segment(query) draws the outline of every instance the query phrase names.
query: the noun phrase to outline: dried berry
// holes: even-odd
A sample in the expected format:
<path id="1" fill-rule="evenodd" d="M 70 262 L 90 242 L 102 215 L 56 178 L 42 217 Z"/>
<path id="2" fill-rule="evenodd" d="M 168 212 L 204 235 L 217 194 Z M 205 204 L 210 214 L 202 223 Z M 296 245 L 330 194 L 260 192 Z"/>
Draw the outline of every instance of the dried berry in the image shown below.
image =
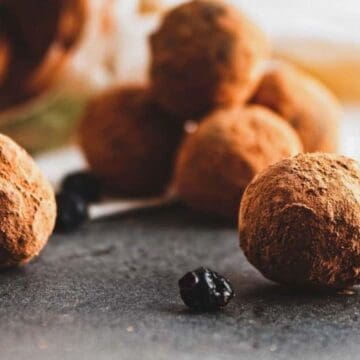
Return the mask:
<path id="1" fill-rule="evenodd" d="M 62 183 L 61 188 L 63 192 L 70 193 L 82 197 L 86 201 L 90 203 L 97 202 L 100 198 L 101 192 L 100 187 L 100 183 L 94 175 L 89 172 L 76 172 L 65 177 Z"/>
<path id="2" fill-rule="evenodd" d="M 89 219 L 88 209 L 88 205 L 86 201 L 81 197 L 71 193 L 62 192 L 56 195 L 57 211 L 57 218 L 56 222 L 55 231 L 59 233 L 65 233 L 70 232 L 75 230 L 85 222 Z"/>
<path id="3" fill-rule="evenodd" d="M 188 273 L 179 280 L 180 295 L 185 304 L 190 308 L 199 311 L 215 311 L 227 305 L 229 301 L 233 298 L 234 292 L 228 280 L 217 273 L 207 268 L 202 267 L 200 268 Z"/>

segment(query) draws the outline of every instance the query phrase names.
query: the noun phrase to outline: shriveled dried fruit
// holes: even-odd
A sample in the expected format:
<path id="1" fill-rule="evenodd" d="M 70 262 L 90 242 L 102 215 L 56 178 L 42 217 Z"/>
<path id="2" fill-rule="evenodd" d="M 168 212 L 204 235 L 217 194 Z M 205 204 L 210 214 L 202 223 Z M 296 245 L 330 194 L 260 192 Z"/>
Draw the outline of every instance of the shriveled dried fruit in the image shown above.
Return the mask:
<path id="1" fill-rule="evenodd" d="M 186 305 L 190 308 L 199 311 L 215 311 L 227 305 L 234 296 L 234 291 L 229 281 L 217 273 L 207 268 L 202 267 L 200 268 L 188 273 L 182 277 L 179 281 L 180 295 Z"/>
<path id="2" fill-rule="evenodd" d="M 99 181 L 91 172 L 85 171 L 80 171 L 67 175 L 63 180 L 61 186 L 61 190 L 67 193 L 71 193 L 82 198 L 87 202 L 91 203 L 96 202 L 100 199 L 101 193 L 101 187 Z"/>
<path id="3" fill-rule="evenodd" d="M 81 225 L 87 221 L 89 217 L 88 208 L 88 203 L 81 197 L 72 193 L 63 192 L 56 195 L 57 211 L 57 216 L 55 230 L 58 233 L 68 233 L 77 230 Z"/>

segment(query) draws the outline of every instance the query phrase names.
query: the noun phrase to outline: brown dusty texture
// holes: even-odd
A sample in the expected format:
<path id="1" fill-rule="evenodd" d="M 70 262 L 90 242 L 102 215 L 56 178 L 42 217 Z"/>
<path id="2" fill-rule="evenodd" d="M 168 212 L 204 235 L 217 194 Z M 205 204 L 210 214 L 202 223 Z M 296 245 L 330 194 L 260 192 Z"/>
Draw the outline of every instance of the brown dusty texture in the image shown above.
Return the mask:
<path id="1" fill-rule="evenodd" d="M 110 90 L 96 98 L 91 102 L 80 125 L 79 132 L 80 144 L 92 170 L 99 178 L 109 192 L 125 196 L 137 196 L 157 194 L 165 190 L 171 176 L 174 157 L 183 134 L 183 128 L 179 121 L 169 121 L 169 117 L 160 111 L 152 101 L 147 90 L 141 87 L 124 87 Z"/>
<path id="2" fill-rule="evenodd" d="M 224 110 L 219 110 L 208 117 L 200 124 L 196 132 L 188 136 L 180 150 L 177 162 L 175 178 L 176 187 L 182 200 L 192 208 L 204 213 L 236 221 L 241 197 L 246 187 L 256 174 L 268 166 L 282 159 L 296 154 L 302 151 L 302 145 L 295 131 L 279 116 L 267 109 L 259 106 L 250 106 L 245 109 L 235 108 Z"/>
<path id="3" fill-rule="evenodd" d="M 87 0 L 1 0 L 0 6 L 0 109 L 5 109 L 37 94 L 52 83 L 57 74 L 68 58 L 71 51 L 80 38 L 87 14 Z M 4 57 L 4 44 L 6 44 L 9 59 L 6 63 L 6 67 L 2 64 Z"/>
<path id="4" fill-rule="evenodd" d="M 289 64 L 283 62 L 276 65 L 265 75 L 253 99 L 253 103 L 262 105 L 268 107 L 289 121 L 290 123 L 298 133 L 303 143 L 306 152 L 336 152 L 338 147 L 339 129 L 339 125 L 341 117 L 341 108 L 339 102 L 331 92 L 318 81 Z"/>
<path id="5" fill-rule="evenodd" d="M 166 15 L 159 29 L 151 36 L 150 41 L 152 53 L 151 74 L 153 90 L 158 103 L 167 111 L 185 119 L 195 119 L 202 116 L 217 107 L 243 103 L 251 96 L 256 87 L 261 76 L 263 61 L 269 55 L 269 44 L 265 35 L 238 10 L 220 1 L 208 0 L 195 0 L 176 7 Z"/>
<path id="6" fill-rule="evenodd" d="M 261 173 L 249 186 L 243 196 L 240 213 L 240 238 L 241 246 L 248 259 L 265 277 L 279 283 L 293 287 L 343 289 L 359 283 L 360 277 L 360 167 L 358 163 L 342 156 L 319 153 L 305 154 L 279 162 Z"/>
<path id="7" fill-rule="evenodd" d="M 27 153 L 9 138 L 0 134 L 0 257 L 0 267 L 7 267 L 26 263 L 39 254 L 47 242 L 53 230 L 56 214 L 56 207 L 53 189 L 46 179 L 43 176 L 35 163 Z"/>

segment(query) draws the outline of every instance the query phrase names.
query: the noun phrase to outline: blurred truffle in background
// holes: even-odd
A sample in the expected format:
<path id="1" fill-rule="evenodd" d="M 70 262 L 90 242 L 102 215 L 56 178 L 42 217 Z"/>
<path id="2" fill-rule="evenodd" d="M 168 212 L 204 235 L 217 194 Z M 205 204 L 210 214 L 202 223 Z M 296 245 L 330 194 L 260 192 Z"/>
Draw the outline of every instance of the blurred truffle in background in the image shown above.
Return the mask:
<path id="1" fill-rule="evenodd" d="M 154 103 L 148 90 L 140 86 L 129 86 L 112 89 L 93 99 L 88 106 L 79 128 L 79 139 L 81 147 L 93 173 L 97 176 L 108 192 L 126 197 L 155 195 L 165 191 L 171 178 L 174 158 L 180 142 L 183 136 L 183 125 L 176 119 L 171 119 Z"/>
<path id="2" fill-rule="evenodd" d="M 173 9 L 166 14 L 159 28 L 150 38 L 151 54 L 150 76 L 155 99 L 163 109 L 186 120 L 199 118 L 217 107 L 243 103 L 250 97 L 260 79 L 263 62 L 269 55 L 269 43 L 267 37 L 243 14 L 233 7 L 221 1 L 207 0 L 197 0 L 185 3 Z"/>
<path id="3" fill-rule="evenodd" d="M 88 16 L 87 0 L 50 0 L 46 1 L 32 0 L 23 1 L 15 0 L 2 0 L 0 5 L 1 37 L 1 75 L 2 80 L 0 88 L 0 111 L 20 103 L 38 94 L 55 81 L 57 76 L 80 39 Z M 34 19 L 42 19 L 35 27 Z"/>
<path id="4" fill-rule="evenodd" d="M 2 0 L 0 6 L 0 130 L 15 139 L 32 152 L 46 149 L 60 145 L 71 138 L 77 120 L 89 96 L 117 80 L 116 67 L 118 51 L 114 39 L 119 39 L 117 14 L 118 0 L 95 0 Z"/>
<path id="5" fill-rule="evenodd" d="M 268 166 L 278 161 L 298 153 L 302 151 L 302 144 L 296 133 L 285 120 L 271 111 L 261 106 L 250 106 L 243 108 L 234 108 L 218 110 L 203 119 L 197 130 L 186 139 L 179 153 L 176 166 L 175 187 L 181 199 L 193 209 L 208 215 L 225 218 L 234 221 L 236 220 L 241 197 L 245 189 L 255 175 Z"/>
<path id="6" fill-rule="evenodd" d="M 329 152 L 336 152 L 338 148 L 340 119 L 342 115 L 340 103 L 331 92 L 331 91 L 315 79 L 288 63 L 282 62 L 274 63 L 263 78 L 252 100 L 253 103 L 265 106 L 276 112 L 286 119 L 290 124 L 298 133 L 304 145 L 305 152 L 314 152 L 318 151 Z"/>

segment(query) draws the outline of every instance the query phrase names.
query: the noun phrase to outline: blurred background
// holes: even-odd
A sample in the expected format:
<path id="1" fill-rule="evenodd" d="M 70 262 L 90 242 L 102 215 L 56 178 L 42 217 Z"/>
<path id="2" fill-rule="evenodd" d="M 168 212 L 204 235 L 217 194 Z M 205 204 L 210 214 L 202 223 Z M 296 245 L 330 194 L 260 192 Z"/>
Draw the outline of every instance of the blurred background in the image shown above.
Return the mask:
<path id="1" fill-rule="evenodd" d="M 148 61 L 147 35 L 155 29 L 163 12 L 169 7 L 183 1 L 174 0 L 51 0 L 44 2 L 33 0 L 0 0 L 0 131 L 10 135 L 32 152 L 37 153 L 73 142 L 76 123 L 88 99 L 98 92 L 115 84 L 145 81 Z M 360 5 L 358 1 L 348 0 L 341 2 L 333 0 L 288 0 L 230 0 L 253 18 L 269 35 L 273 42 L 275 57 L 288 59 L 312 73 L 326 84 L 338 95 L 345 105 L 345 119 L 342 131 L 342 152 L 355 157 L 360 153 L 358 141 L 360 135 L 357 104 L 360 100 L 360 36 L 358 22 L 360 15 Z M 16 15 L 9 18 L 7 9 L 10 5 Z M 34 18 L 47 20 L 33 22 Z"/>

